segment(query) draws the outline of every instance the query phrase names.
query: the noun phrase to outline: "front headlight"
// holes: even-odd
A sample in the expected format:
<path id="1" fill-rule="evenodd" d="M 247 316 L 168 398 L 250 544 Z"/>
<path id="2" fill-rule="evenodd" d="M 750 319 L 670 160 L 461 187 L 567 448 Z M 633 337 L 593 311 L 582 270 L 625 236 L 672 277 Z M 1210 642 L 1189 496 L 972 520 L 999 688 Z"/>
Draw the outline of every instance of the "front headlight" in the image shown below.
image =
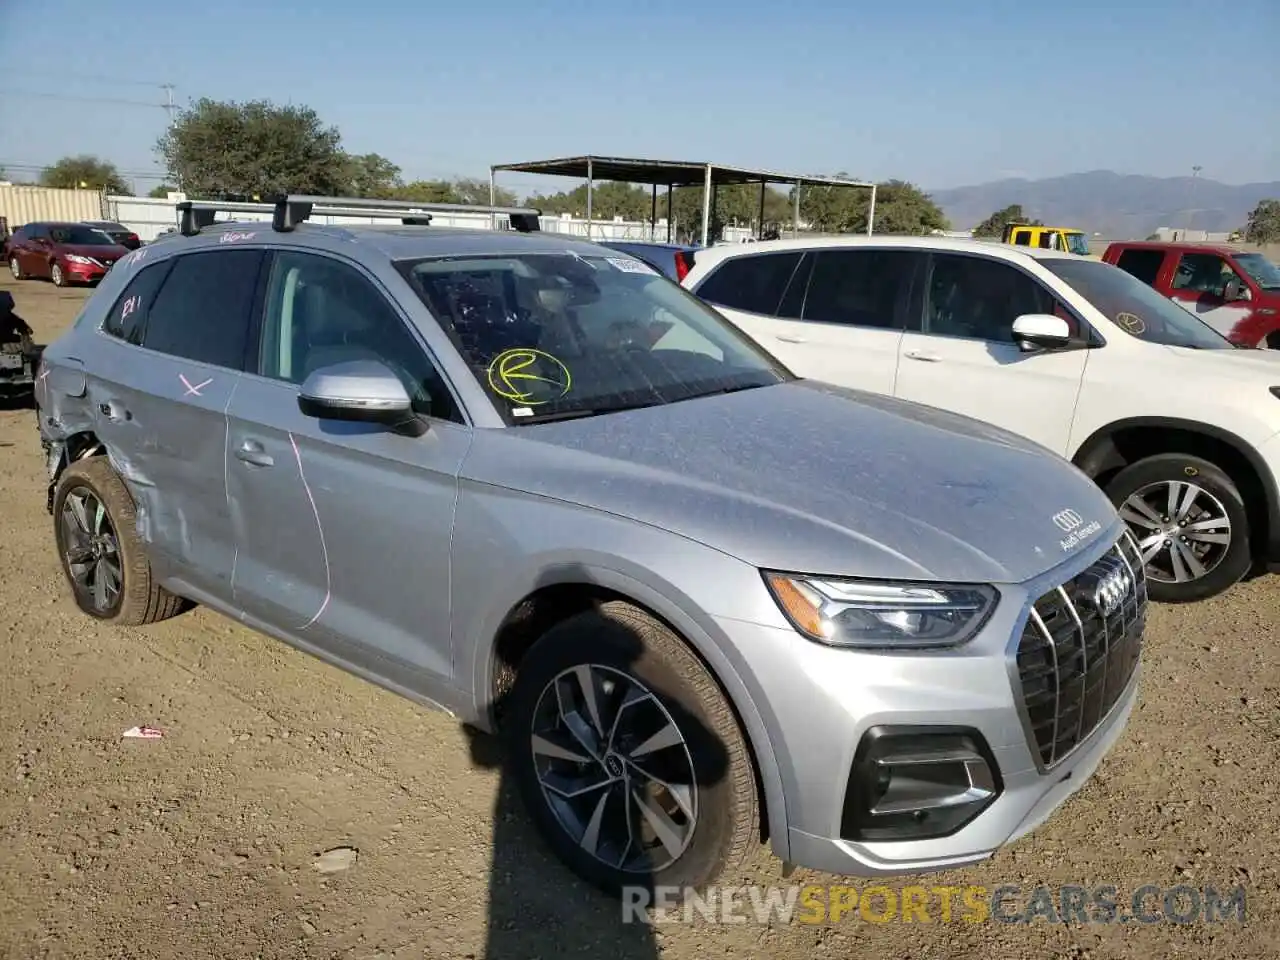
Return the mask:
<path id="1" fill-rule="evenodd" d="M 998 593 L 988 585 L 938 585 L 850 580 L 765 572 L 763 577 L 777 603 L 796 629 L 811 640 L 837 647 L 893 649 L 914 649 L 958 646 L 972 638 L 986 622 L 997 605 Z"/>
<path id="2" fill-rule="evenodd" d="M 65 259 L 72 263 L 88 265 L 92 264 L 94 262 L 89 258 L 81 255 L 71 254 L 65 255 Z"/>

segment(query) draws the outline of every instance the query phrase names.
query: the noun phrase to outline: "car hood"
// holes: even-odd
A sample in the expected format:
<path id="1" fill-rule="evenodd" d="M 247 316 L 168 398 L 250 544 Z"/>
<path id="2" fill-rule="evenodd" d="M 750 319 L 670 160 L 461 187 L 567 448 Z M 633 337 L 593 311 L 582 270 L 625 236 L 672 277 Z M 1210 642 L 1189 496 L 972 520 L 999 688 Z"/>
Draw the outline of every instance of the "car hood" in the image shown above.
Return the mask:
<path id="1" fill-rule="evenodd" d="M 1280 373 L 1280 350 L 1258 349 L 1235 349 L 1203 350 L 1181 347 L 1165 346 L 1166 352 L 1179 360 L 1197 364 L 1202 371 L 1211 371 L 1235 378 L 1256 374 L 1270 381 L 1270 385 L 1280 385 L 1276 378 Z"/>
<path id="2" fill-rule="evenodd" d="M 1043 447 L 995 427 L 932 408 L 810 381 L 797 381 L 764 388 L 564 422 L 480 432 L 465 465 L 464 478 L 570 502 L 653 525 L 707 545 L 759 567 L 832 575 L 993 582 L 1022 582 L 1119 533 L 1120 523 L 1112 504 L 1081 472 Z"/>
<path id="3" fill-rule="evenodd" d="M 93 258 L 100 261 L 113 261 L 121 258 L 131 251 L 120 245 L 68 244 L 58 244 L 58 253 L 67 254 L 73 254 Z"/>

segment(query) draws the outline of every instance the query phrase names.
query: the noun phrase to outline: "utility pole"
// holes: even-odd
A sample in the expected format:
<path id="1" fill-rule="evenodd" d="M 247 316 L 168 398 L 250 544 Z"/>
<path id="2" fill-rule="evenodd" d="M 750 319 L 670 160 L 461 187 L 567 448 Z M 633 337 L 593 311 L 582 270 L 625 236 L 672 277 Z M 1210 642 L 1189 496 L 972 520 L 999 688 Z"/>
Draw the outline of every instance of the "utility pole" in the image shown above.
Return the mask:
<path id="1" fill-rule="evenodd" d="M 1183 241 L 1189 240 L 1189 232 L 1194 212 L 1193 206 L 1195 195 L 1197 178 L 1202 169 L 1201 165 L 1193 165 L 1192 170 L 1193 175 L 1189 191 L 1188 209 L 1185 223 Z"/>
<path id="2" fill-rule="evenodd" d="M 176 106 L 174 98 L 175 85 L 171 83 L 165 83 L 160 86 L 166 93 L 166 102 L 163 106 L 167 113 L 169 130 L 172 131 L 176 124 Z M 181 177 L 176 171 L 172 171 L 175 173 L 176 187 L 178 191 L 182 191 Z"/>

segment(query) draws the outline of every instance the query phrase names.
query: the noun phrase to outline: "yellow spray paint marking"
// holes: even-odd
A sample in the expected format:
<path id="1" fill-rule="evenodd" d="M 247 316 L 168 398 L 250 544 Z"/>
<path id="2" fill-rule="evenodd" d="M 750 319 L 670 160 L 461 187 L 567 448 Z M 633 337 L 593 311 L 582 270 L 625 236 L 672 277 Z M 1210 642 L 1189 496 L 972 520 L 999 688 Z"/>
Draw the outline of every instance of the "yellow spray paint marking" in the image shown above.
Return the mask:
<path id="1" fill-rule="evenodd" d="M 530 348 L 513 348 L 503 352 L 493 359 L 487 370 L 488 384 L 495 394 L 508 400 L 531 406 L 548 403 L 561 398 L 569 392 L 572 382 L 570 371 L 559 359 L 545 352 Z M 552 388 L 549 392 L 554 394 L 534 401 L 534 391 L 543 392 L 535 384 L 545 384 Z M 535 373 L 530 369 L 541 360 L 546 362 L 552 368 L 548 374 Z"/>

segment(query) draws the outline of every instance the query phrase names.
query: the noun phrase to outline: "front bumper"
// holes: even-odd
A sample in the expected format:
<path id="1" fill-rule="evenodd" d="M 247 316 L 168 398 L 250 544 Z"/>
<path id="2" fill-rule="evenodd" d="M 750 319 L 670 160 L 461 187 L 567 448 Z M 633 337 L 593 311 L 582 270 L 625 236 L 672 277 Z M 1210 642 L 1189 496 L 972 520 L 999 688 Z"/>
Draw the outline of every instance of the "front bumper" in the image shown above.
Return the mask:
<path id="1" fill-rule="evenodd" d="M 66 277 L 74 283 L 95 283 L 104 278 L 111 267 L 110 262 L 100 264 L 96 263 L 87 264 L 67 261 L 63 266 Z"/>
<path id="2" fill-rule="evenodd" d="M 774 754 L 778 759 L 787 815 L 786 857 L 791 863 L 840 875 L 879 876 L 935 871 L 983 860 L 1000 847 L 1034 829 L 1084 783 L 1120 735 L 1135 703 L 1139 680 L 1137 667 L 1093 731 L 1049 770 L 1031 745 L 1018 675 L 1017 651 L 1035 601 L 1098 562 L 1100 550 L 1074 559 L 1030 583 L 1001 588 L 1001 602 L 983 633 L 960 649 L 945 652 L 888 654 L 834 649 L 811 642 L 784 628 L 732 621 L 720 621 L 743 656 L 760 690 L 754 699 L 768 726 Z M 1001 792 L 981 813 L 948 836 L 858 843 L 841 834 L 850 769 L 866 731 L 880 726 L 969 728 L 980 735 L 999 773 Z"/>

